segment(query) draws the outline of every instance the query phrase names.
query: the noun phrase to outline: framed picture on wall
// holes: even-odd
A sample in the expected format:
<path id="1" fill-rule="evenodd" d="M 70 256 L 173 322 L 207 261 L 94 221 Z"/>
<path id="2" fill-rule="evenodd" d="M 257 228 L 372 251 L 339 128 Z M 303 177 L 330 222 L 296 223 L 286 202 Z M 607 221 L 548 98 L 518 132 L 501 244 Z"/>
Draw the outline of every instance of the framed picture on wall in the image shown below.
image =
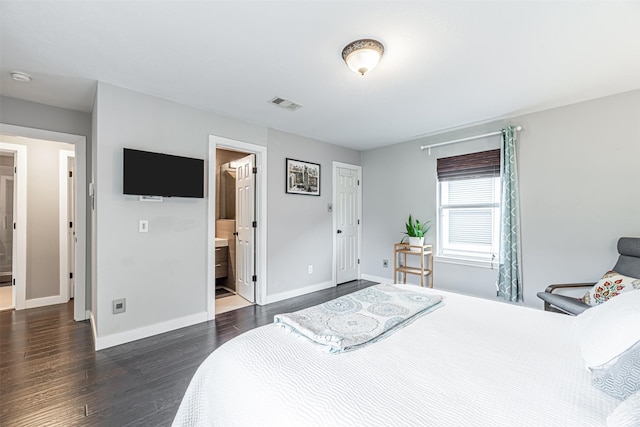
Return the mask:
<path id="1" fill-rule="evenodd" d="M 320 165 L 318 164 L 287 158 L 286 161 L 286 193 L 307 195 L 320 196 Z"/>

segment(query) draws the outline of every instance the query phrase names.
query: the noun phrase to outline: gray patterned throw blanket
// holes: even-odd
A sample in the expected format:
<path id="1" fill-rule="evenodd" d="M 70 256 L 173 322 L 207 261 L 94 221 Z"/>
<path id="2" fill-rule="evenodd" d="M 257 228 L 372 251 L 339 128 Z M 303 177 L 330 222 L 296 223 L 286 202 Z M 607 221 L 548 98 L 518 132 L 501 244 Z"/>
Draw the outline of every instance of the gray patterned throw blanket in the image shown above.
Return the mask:
<path id="1" fill-rule="evenodd" d="M 380 284 L 349 294 L 319 305 L 292 313 L 282 314 L 274 316 L 274 323 L 297 335 L 304 337 L 322 346 L 331 353 L 340 353 L 357 349 L 375 342 L 405 326 L 417 318 L 444 305 L 443 297 L 405 290 L 392 285 Z"/>

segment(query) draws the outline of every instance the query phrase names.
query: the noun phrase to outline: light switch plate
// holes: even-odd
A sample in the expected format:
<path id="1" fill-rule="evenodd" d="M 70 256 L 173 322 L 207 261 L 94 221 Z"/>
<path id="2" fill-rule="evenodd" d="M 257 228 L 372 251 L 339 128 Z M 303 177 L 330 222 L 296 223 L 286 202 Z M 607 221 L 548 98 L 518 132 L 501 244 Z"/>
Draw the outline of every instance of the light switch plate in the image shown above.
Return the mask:
<path id="1" fill-rule="evenodd" d="M 149 231 L 149 227 L 148 220 L 140 220 L 139 223 L 139 232 L 141 233 L 145 233 Z"/>

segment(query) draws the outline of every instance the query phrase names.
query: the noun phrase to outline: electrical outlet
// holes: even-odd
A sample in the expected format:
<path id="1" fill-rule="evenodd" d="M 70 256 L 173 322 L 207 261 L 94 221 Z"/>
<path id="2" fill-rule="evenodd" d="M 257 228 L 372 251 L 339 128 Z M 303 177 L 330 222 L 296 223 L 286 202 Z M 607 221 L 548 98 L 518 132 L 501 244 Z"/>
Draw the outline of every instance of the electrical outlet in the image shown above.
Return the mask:
<path id="1" fill-rule="evenodd" d="M 125 313 L 126 309 L 126 300 L 127 299 L 123 298 L 121 299 L 117 299 L 112 301 L 113 307 L 113 314 Z"/>
<path id="2" fill-rule="evenodd" d="M 308 273 L 311 274 L 313 273 L 313 267 L 314 266 L 310 265 L 308 267 Z"/>
<path id="3" fill-rule="evenodd" d="M 382 265 L 383 263 L 383 268 L 388 268 L 389 264 L 389 261 L 385 259 L 383 259 Z"/>
<path id="4" fill-rule="evenodd" d="M 332 204 L 328 204 L 327 207 L 327 211 L 331 213 L 332 211 Z"/>

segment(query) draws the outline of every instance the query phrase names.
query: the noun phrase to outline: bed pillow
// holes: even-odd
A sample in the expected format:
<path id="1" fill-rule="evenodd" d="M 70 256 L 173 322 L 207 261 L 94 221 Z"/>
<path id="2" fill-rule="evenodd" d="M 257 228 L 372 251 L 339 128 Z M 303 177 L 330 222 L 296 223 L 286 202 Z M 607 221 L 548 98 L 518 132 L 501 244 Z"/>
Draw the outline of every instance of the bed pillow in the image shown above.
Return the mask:
<path id="1" fill-rule="evenodd" d="M 601 280 L 600 280 L 584 295 L 582 299 L 584 303 L 593 306 L 601 304 L 618 295 L 624 292 L 640 289 L 640 279 L 638 279 L 622 275 L 612 270 L 606 273 Z"/>
<path id="2" fill-rule="evenodd" d="M 607 427 L 635 427 L 640 426 L 640 392 L 636 392 L 626 400 L 619 405 L 607 418 Z"/>
<path id="3" fill-rule="evenodd" d="M 626 399 L 633 394 L 640 391 L 640 341 L 631 348 L 620 355 L 614 362 L 607 366 L 599 368 L 592 369 L 592 384 L 606 393 L 615 398 L 622 400 Z"/>
<path id="4" fill-rule="evenodd" d="M 587 368 L 604 368 L 606 364 L 613 363 L 624 352 L 634 346 L 640 339 L 640 292 L 626 292 L 612 299 L 605 304 L 601 304 L 586 310 L 575 318 L 575 325 L 580 349 Z"/>

